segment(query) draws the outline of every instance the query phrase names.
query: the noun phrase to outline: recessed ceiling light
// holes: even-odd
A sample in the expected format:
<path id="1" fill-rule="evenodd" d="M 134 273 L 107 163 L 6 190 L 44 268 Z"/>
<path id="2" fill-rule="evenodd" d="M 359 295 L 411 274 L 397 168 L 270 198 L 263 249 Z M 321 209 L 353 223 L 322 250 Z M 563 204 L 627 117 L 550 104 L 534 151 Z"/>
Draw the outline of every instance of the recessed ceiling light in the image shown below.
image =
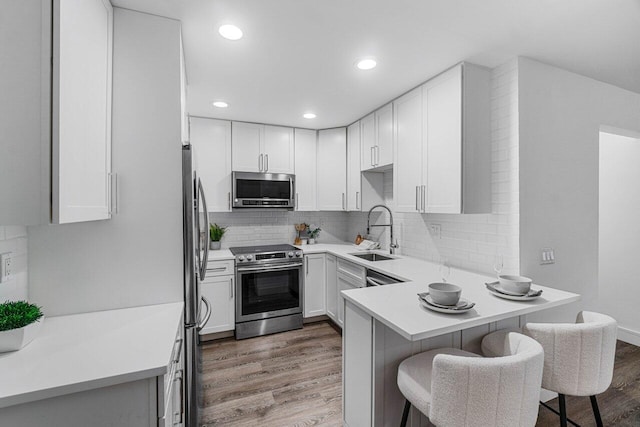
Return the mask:
<path id="1" fill-rule="evenodd" d="M 216 101 L 212 103 L 214 107 L 221 108 L 227 108 L 228 106 L 228 104 L 226 102 L 222 101 Z"/>
<path id="2" fill-rule="evenodd" d="M 226 24 L 219 27 L 219 34 L 223 37 L 229 40 L 238 40 L 242 38 L 243 34 L 242 30 L 234 25 Z"/>
<path id="3" fill-rule="evenodd" d="M 310 113 L 307 113 L 303 114 L 303 117 L 306 119 L 312 119 L 316 118 L 316 114 L 312 113 L 308 112 Z"/>
<path id="4" fill-rule="evenodd" d="M 375 68 L 377 64 L 376 60 L 371 58 L 365 58 L 367 59 L 362 59 L 357 62 L 356 67 L 361 70 L 369 70 Z"/>

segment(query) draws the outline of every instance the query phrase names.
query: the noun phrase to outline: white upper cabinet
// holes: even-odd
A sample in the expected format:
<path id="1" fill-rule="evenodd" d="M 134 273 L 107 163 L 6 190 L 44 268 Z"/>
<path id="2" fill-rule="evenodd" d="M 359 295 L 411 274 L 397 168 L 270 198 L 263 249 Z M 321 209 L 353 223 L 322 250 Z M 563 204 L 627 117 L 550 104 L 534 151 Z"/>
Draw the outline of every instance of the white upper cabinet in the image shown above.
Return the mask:
<path id="1" fill-rule="evenodd" d="M 273 126 L 264 126 L 264 139 L 263 152 L 265 157 L 263 171 L 271 173 L 294 173 L 295 168 L 294 165 L 294 131 L 292 128 Z"/>
<path id="2" fill-rule="evenodd" d="M 395 129 L 394 200 L 397 211 L 404 212 L 441 213 L 487 213 L 491 211 L 491 202 L 490 92 L 490 75 L 487 69 L 470 64 L 460 64 L 429 81 L 422 86 L 395 101 L 394 125 Z"/>
<path id="3" fill-rule="evenodd" d="M 389 103 L 361 120 L 361 142 L 362 140 L 361 166 L 362 170 L 381 169 L 385 169 L 393 164 L 393 104 Z"/>
<path id="4" fill-rule="evenodd" d="M 296 190 L 295 197 L 295 208 L 299 211 L 313 211 L 317 210 L 317 201 L 316 180 L 317 166 L 316 162 L 317 148 L 317 132 L 313 130 L 301 129 L 295 129 L 295 159 L 296 173 L 295 186 Z"/>
<path id="5" fill-rule="evenodd" d="M 232 122 L 232 171 L 257 172 L 262 172 L 264 168 L 264 155 L 262 152 L 262 142 L 264 138 L 264 125 L 240 122 Z"/>
<path id="6" fill-rule="evenodd" d="M 361 179 L 361 155 L 360 122 L 356 122 L 347 128 L 347 196 L 346 207 L 348 211 L 360 211 L 362 206 Z"/>
<path id="7" fill-rule="evenodd" d="M 360 120 L 361 144 L 361 170 L 368 170 L 375 167 L 376 132 L 375 119 L 375 113 L 372 113 Z"/>
<path id="8" fill-rule="evenodd" d="M 393 190 L 395 210 L 401 212 L 421 212 L 420 196 L 422 189 L 423 140 L 422 136 L 423 126 L 422 93 L 421 86 L 394 101 L 395 159 L 393 173 Z"/>
<path id="9" fill-rule="evenodd" d="M 393 104 L 389 103 L 375 112 L 376 133 L 375 166 L 380 167 L 391 165 L 393 162 Z"/>
<path id="10" fill-rule="evenodd" d="M 232 171 L 281 173 L 294 173 L 294 140 L 292 128 L 282 127 L 240 122 L 233 122 L 232 129 L 232 146 L 233 150 L 232 161 Z"/>
<path id="11" fill-rule="evenodd" d="M 51 222 L 64 223 L 109 219 L 110 215 L 111 131 L 113 13 L 109 0 L 90 0 L 82 1 L 56 0 L 52 2 L 9 2 L 3 5 L 3 17 L 0 29 L 0 48 L 3 63 L 12 67 L 0 67 L 0 122 L 2 130 L 0 149 L 0 168 L 3 178 L 0 182 L 0 224 L 30 225 Z"/>
<path id="12" fill-rule="evenodd" d="M 319 130 L 318 135 L 317 176 L 318 204 L 318 210 L 331 211 L 337 211 L 346 210 L 346 132 L 345 128 L 334 128 L 336 129 Z"/>
<path id="13" fill-rule="evenodd" d="M 200 118 L 190 117 L 190 125 L 191 143 L 194 149 L 194 160 L 197 164 L 197 170 L 202 181 L 208 208 L 210 212 L 231 212 L 231 122 L 206 118 Z"/>

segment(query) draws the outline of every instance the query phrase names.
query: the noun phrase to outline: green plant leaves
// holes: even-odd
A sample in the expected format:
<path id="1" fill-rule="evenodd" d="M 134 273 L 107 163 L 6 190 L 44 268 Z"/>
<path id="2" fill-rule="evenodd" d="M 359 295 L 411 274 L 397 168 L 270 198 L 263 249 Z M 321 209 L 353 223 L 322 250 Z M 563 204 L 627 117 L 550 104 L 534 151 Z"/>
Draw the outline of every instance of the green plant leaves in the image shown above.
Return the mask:
<path id="1" fill-rule="evenodd" d="M 0 305 L 0 331 L 4 331 L 21 328 L 39 320 L 43 315 L 40 307 L 25 301 L 7 301 Z"/>

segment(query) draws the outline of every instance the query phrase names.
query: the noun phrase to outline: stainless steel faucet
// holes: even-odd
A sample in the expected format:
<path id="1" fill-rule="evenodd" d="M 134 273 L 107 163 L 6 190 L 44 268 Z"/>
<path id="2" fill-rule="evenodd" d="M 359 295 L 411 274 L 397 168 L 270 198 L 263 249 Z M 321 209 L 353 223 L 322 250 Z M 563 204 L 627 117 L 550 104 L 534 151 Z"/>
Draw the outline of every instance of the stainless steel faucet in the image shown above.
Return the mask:
<path id="1" fill-rule="evenodd" d="M 379 204 L 374 206 L 369 210 L 367 220 L 367 235 L 369 235 L 371 227 L 390 227 L 390 239 L 389 248 L 390 254 L 395 254 L 395 249 L 399 247 L 397 243 L 394 243 L 393 230 L 393 216 L 391 210 L 385 205 Z M 389 224 L 383 224 L 377 225 L 379 224 L 370 225 L 370 218 L 372 211 L 377 208 L 382 208 L 387 210 L 389 214 L 390 219 Z"/>

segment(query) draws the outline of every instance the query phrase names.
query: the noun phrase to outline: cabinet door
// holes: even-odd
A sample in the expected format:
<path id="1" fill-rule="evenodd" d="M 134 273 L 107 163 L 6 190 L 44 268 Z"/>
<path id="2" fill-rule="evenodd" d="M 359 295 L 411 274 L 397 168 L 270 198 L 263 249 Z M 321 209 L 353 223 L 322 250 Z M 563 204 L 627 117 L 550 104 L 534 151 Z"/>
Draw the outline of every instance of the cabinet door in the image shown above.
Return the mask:
<path id="1" fill-rule="evenodd" d="M 339 327 L 343 327 L 344 321 L 344 299 L 341 294 L 341 291 L 346 290 L 358 288 L 358 286 L 342 275 L 338 274 L 337 278 L 338 298 L 338 315 L 337 319 Z"/>
<path id="2" fill-rule="evenodd" d="M 211 304 L 211 316 L 204 328 L 199 331 L 200 336 L 201 335 L 232 330 L 235 328 L 235 279 L 232 275 L 225 276 L 215 276 L 207 277 L 201 283 L 201 293 Z"/>
<path id="3" fill-rule="evenodd" d="M 111 171 L 111 121 L 112 75 L 113 13 L 109 0 L 66 1 L 56 0 L 53 4 L 53 30 L 52 143 L 52 223 L 68 223 L 106 219 L 110 218 L 110 208 L 109 175 Z"/>
<path id="4" fill-rule="evenodd" d="M 326 314 L 326 279 L 325 254 L 305 255 L 304 303 L 304 318 L 312 317 Z"/>
<path id="5" fill-rule="evenodd" d="M 318 154 L 317 159 L 318 183 L 318 210 L 333 211 L 340 211 L 346 209 L 346 133 L 345 128 L 338 128 L 334 129 L 322 130 L 318 132 Z"/>
<path id="6" fill-rule="evenodd" d="M 420 201 L 422 180 L 423 121 L 422 98 L 422 88 L 418 88 L 394 101 L 395 160 L 393 172 L 393 190 L 395 210 L 399 212 L 412 212 L 421 211 L 421 205 Z"/>
<path id="7" fill-rule="evenodd" d="M 332 255 L 326 255 L 326 313 L 331 319 L 337 322 L 338 316 L 338 301 L 337 278 L 337 258 Z"/>
<path id="8" fill-rule="evenodd" d="M 232 171 L 256 172 L 260 172 L 264 171 L 264 165 L 265 161 L 264 156 L 261 151 L 261 144 L 264 137 L 264 126 L 258 124 L 238 122 L 232 122 Z"/>
<path id="9" fill-rule="evenodd" d="M 362 206 L 361 179 L 361 168 L 360 164 L 361 160 L 360 122 L 356 122 L 347 128 L 347 201 L 346 203 L 348 211 L 360 211 Z"/>
<path id="10" fill-rule="evenodd" d="M 424 155 L 426 193 L 425 210 L 430 213 L 460 213 L 462 205 L 462 67 L 458 66 L 428 82 L 424 86 L 425 133 L 426 149 Z"/>
<path id="11" fill-rule="evenodd" d="M 264 126 L 264 142 L 262 150 L 264 157 L 263 171 L 271 173 L 294 173 L 294 131 L 292 128 L 272 126 Z"/>
<path id="12" fill-rule="evenodd" d="M 375 162 L 376 167 L 393 164 L 393 104 L 389 103 L 375 112 L 376 134 Z"/>
<path id="13" fill-rule="evenodd" d="M 203 184 L 209 212 L 231 212 L 231 122 L 205 118 L 191 118 L 190 120 L 191 143 L 194 148 L 194 160 L 197 164 L 197 169 Z"/>
<path id="14" fill-rule="evenodd" d="M 375 114 L 373 113 L 360 120 L 361 126 L 361 170 L 367 170 L 375 167 L 375 153 L 376 139 L 375 118 Z"/>
<path id="15" fill-rule="evenodd" d="M 317 211 L 317 206 L 316 176 L 317 168 L 316 160 L 317 152 L 317 134 L 315 130 L 295 129 L 295 162 L 296 172 L 295 185 L 296 191 L 295 196 L 296 210 L 301 211 Z"/>

